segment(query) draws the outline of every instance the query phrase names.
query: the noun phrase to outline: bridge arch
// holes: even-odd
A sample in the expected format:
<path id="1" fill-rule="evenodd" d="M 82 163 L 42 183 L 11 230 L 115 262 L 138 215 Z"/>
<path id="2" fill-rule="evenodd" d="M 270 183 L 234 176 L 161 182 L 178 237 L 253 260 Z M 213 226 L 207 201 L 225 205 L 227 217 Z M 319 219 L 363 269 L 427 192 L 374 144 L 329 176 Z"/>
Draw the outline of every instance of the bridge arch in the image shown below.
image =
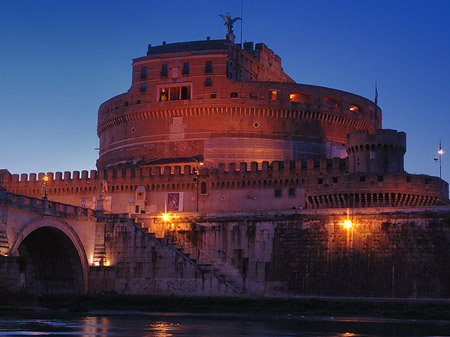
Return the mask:
<path id="1" fill-rule="evenodd" d="M 23 271 L 25 274 L 25 285 L 28 291 L 38 294 L 67 293 L 87 293 L 88 289 L 88 275 L 89 267 L 85 251 L 82 243 L 78 235 L 70 225 L 60 219 L 53 217 L 45 216 L 34 220 L 24 225 L 17 235 L 11 247 L 10 255 L 15 256 L 22 256 L 24 263 Z"/>

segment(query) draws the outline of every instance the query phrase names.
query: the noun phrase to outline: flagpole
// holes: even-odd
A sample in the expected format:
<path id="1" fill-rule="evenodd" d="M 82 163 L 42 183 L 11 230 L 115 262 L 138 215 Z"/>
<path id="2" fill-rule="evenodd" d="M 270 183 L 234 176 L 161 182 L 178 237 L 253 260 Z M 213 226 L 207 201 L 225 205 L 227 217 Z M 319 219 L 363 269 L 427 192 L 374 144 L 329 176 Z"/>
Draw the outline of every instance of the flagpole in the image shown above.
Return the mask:
<path id="1" fill-rule="evenodd" d="M 375 96 L 374 105 L 375 103 L 374 112 L 374 128 L 376 131 L 377 127 L 377 105 L 378 95 L 377 86 L 377 82 L 375 82 Z"/>

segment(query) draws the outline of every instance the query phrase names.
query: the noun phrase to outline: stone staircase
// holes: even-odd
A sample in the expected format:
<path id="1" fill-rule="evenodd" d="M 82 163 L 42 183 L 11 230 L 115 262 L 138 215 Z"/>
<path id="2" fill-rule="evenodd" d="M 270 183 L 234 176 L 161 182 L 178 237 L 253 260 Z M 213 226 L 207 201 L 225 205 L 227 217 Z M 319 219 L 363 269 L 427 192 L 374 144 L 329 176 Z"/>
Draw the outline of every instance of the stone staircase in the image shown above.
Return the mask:
<path id="1" fill-rule="evenodd" d="M 241 288 L 240 286 L 236 286 L 236 282 L 228 277 L 225 273 L 221 272 L 221 269 L 217 267 L 210 263 L 199 263 L 197 258 L 192 258 L 189 253 L 185 252 L 184 248 L 179 246 L 168 237 L 161 237 L 163 238 L 156 237 L 155 233 L 151 233 L 145 223 L 139 222 L 135 222 L 135 226 L 141 231 L 145 234 L 150 236 L 153 241 L 157 243 L 161 247 L 166 247 L 175 252 L 176 255 L 182 259 L 187 263 L 193 266 L 200 274 L 205 275 L 209 274 L 210 275 L 217 280 L 219 284 L 223 285 L 227 290 L 228 295 L 234 296 L 238 296 L 242 295 Z"/>

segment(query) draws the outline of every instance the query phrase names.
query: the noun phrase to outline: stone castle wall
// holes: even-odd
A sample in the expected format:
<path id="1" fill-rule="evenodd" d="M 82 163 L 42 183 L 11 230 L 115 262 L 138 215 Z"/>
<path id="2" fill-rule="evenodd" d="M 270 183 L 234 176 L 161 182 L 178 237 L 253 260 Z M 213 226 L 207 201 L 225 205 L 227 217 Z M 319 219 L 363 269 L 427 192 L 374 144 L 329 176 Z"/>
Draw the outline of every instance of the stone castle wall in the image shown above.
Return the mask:
<path id="1" fill-rule="evenodd" d="M 199 183 L 198 203 L 200 212 L 252 210 L 263 209 L 322 208 L 409 206 L 428 206 L 448 203 L 448 184 L 436 177 L 408 174 L 404 172 L 392 173 L 348 173 L 348 160 L 336 158 L 332 160 L 289 161 L 269 163 L 265 162 L 260 166 L 256 163 L 249 165 L 242 163 L 238 166 L 231 164 L 227 166 L 222 164 L 217 168 L 200 168 Z M 48 199 L 86 207 L 94 207 L 98 192 L 99 183 L 104 179 L 108 184 L 107 196 L 111 211 L 118 213 L 157 213 L 167 211 L 166 203 L 168 193 L 184 193 L 183 204 L 180 211 L 195 211 L 197 202 L 197 184 L 194 180 L 197 176 L 190 165 L 176 166 L 113 169 L 87 172 L 60 172 L 48 174 L 50 180 L 48 186 Z M 40 197 L 41 193 L 43 172 L 38 174 L 2 175 L 2 184 L 11 192 Z M 143 191 L 139 196 L 138 188 Z"/>
<path id="2" fill-rule="evenodd" d="M 446 266 L 450 258 L 450 214 L 447 209 L 443 212 L 425 210 L 421 212 L 388 212 L 381 214 L 373 210 L 352 210 L 364 214 L 340 215 L 294 214 L 290 216 L 275 214 L 242 218 L 214 220 L 198 219 L 189 225 L 175 219 L 171 236 L 204 263 L 212 263 L 237 284 L 242 284 L 243 291 L 252 295 L 311 296 L 395 297 L 400 298 L 450 298 L 450 272 Z M 351 219 L 354 227 L 348 230 L 342 225 L 347 218 Z"/>

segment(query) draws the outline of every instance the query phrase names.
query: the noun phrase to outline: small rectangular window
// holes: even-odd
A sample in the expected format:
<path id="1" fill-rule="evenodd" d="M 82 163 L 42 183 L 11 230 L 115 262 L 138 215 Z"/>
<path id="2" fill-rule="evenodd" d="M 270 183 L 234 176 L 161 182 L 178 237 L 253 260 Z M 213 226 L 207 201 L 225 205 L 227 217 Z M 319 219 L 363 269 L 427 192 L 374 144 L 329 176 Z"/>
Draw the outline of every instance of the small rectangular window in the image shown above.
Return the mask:
<path id="1" fill-rule="evenodd" d="M 162 64 L 161 73 L 161 77 L 167 77 L 168 75 L 168 68 L 167 64 Z"/>
<path id="2" fill-rule="evenodd" d="M 406 180 L 409 184 L 411 181 L 411 177 L 407 176 L 406 179 Z"/>
<path id="3" fill-rule="evenodd" d="M 383 182 L 383 176 L 379 175 L 381 176 L 378 176 L 377 180 L 378 178 L 378 182 Z"/>
<path id="4" fill-rule="evenodd" d="M 146 79 L 147 77 L 147 67 L 142 67 L 141 70 L 140 78 L 142 79 Z"/>
<path id="5" fill-rule="evenodd" d="M 257 93 L 250 93 L 250 99 L 257 99 Z"/>
<path id="6" fill-rule="evenodd" d="M 184 63 L 183 66 L 182 74 L 185 75 L 189 74 L 190 72 L 189 63 Z"/>
<path id="7" fill-rule="evenodd" d="M 135 213 L 139 213 L 139 205 L 136 205 L 135 208 Z"/>
<path id="8" fill-rule="evenodd" d="M 333 178 L 333 183 L 338 183 L 338 177 L 333 177 L 332 180 Z"/>
<path id="9" fill-rule="evenodd" d="M 212 79 L 210 78 L 206 78 L 205 81 L 205 86 L 212 86 Z"/>
<path id="10" fill-rule="evenodd" d="M 318 178 L 318 184 L 323 184 L 323 178 Z"/>
<path id="11" fill-rule="evenodd" d="M 140 92 L 145 92 L 146 91 L 146 87 L 147 87 L 145 83 L 143 83 L 140 88 Z"/>
<path id="12" fill-rule="evenodd" d="M 289 188 L 289 196 L 295 196 L 295 188 Z"/>
<path id="13" fill-rule="evenodd" d="M 211 93 L 210 96 L 210 98 L 216 98 L 217 96 L 217 94 L 215 93 Z"/>
<path id="14" fill-rule="evenodd" d="M 364 176 L 360 176 L 360 182 L 365 182 L 366 181 L 366 177 Z"/>
<path id="15" fill-rule="evenodd" d="M 279 91 L 274 90 L 273 89 L 270 93 L 271 100 L 277 100 L 278 92 Z"/>
<path id="16" fill-rule="evenodd" d="M 275 190 L 274 191 L 274 197 L 281 198 L 282 194 L 282 193 L 281 189 L 277 189 Z"/>
<path id="17" fill-rule="evenodd" d="M 230 98 L 238 98 L 238 93 L 237 92 L 233 92 L 230 94 Z"/>
<path id="18" fill-rule="evenodd" d="M 212 73 L 213 71 L 212 65 L 212 61 L 206 61 L 205 66 L 205 73 Z"/>

